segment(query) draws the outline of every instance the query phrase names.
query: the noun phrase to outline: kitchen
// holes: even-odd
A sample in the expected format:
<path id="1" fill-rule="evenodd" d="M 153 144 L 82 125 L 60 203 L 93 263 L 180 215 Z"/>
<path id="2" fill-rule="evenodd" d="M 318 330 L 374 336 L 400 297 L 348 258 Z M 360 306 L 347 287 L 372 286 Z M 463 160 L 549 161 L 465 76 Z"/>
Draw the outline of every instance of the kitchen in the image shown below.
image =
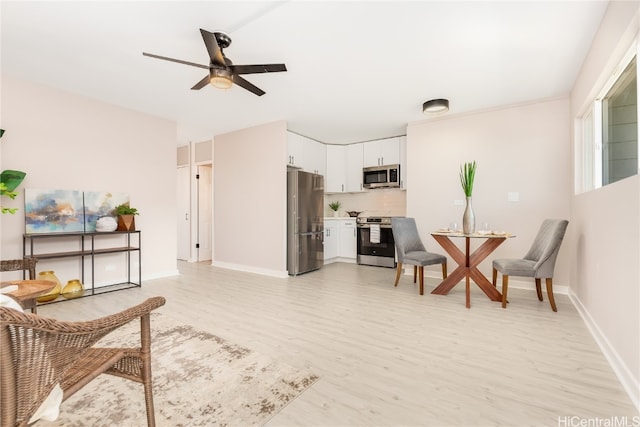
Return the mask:
<path id="1" fill-rule="evenodd" d="M 348 145 L 326 145 L 294 133 L 287 131 L 288 149 L 288 168 L 325 175 L 323 213 L 324 217 L 323 254 L 310 255 L 305 252 L 304 257 L 320 258 L 323 262 L 317 262 L 315 267 L 307 267 L 306 271 L 311 271 L 331 262 L 346 262 L 387 267 L 395 267 L 393 241 L 388 219 L 393 216 L 406 216 L 406 168 L 402 167 L 406 156 L 406 137 L 402 136 Z M 391 176 L 391 183 L 378 183 L 379 177 Z M 339 203 L 340 208 L 334 212 L 328 205 L 333 202 Z M 297 274 L 302 272 L 289 268 L 289 274 Z M 317 160 L 326 158 L 326 166 Z M 292 248 L 292 252 L 299 253 L 299 248 Z"/>

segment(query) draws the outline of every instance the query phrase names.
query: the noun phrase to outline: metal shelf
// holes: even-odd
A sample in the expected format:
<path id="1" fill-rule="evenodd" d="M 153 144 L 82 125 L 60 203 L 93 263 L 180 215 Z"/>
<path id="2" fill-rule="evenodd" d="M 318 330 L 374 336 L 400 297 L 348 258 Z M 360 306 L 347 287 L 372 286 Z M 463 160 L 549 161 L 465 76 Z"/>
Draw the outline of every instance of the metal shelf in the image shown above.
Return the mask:
<path id="1" fill-rule="evenodd" d="M 85 288 L 84 297 L 137 287 L 141 287 L 141 231 L 115 231 L 113 232 L 100 232 L 42 233 L 31 233 L 23 235 L 23 256 L 41 259 L 56 259 L 77 257 L 81 259 L 81 266 L 80 270 L 81 280 Z M 126 278 L 123 282 L 95 287 L 95 257 L 102 254 L 126 253 Z M 49 240 L 63 238 L 72 239 L 77 238 L 80 245 L 80 250 L 36 253 L 34 246 L 38 240 L 43 239 Z M 96 249 L 96 237 L 99 239 L 106 236 L 117 236 L 126 235 L 126 242 L 124 246 L 102 248 Z M 138 256 L 138 268 L 137 281 L 132 280 L 131 271 L 131 255 L 137 252 Z M 85 258 L 89 258 L 91 263 L 91 280 L 87 281 L 85 277 Z M 58 299 L 38 304 L 42 305 L 66 301 L 61 295 Z M 132 236 L 137 236 L 137 246 L 132 246 Z"/>

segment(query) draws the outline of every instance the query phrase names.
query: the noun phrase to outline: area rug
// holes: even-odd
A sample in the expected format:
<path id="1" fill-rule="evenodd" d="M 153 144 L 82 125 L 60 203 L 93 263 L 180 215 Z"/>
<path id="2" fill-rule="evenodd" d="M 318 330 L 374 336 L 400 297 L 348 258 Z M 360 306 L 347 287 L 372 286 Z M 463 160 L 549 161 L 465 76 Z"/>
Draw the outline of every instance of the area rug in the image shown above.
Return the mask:
<path id="1" fill-rule="evenodd" d="M 318 376 L 276 361 L 211 334 L 177 322 L 166 315 L 153 313 L 151 321 L 152 333 L 152 367 L 156 426 L 261 426 L 317 380 Z M 142 427 L 147 425 L 143 388 L 140 384 L 109 375 L 101 375 L 62 404 L 59 419 L 54 422 L 39 421 L 35 426 L 94 427 Z M 133 345 L 139 337 L 139 322 L 135 321 L 104 338 L 100 344 L 107 346 Z"/>

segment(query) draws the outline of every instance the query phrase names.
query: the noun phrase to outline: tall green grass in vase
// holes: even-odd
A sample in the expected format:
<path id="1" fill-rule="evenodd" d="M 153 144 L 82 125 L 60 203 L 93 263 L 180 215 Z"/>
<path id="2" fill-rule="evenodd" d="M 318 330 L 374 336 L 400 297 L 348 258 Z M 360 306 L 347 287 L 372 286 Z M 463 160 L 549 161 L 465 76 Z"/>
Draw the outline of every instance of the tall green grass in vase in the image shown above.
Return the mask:
<path id="1" fill-rule="evenodd" d="M 476 169 L 476 161 L 468 162 L 461 166 L 460 171 L 460 178 L 462 187 L 466 197 L 466 205 L 463 217 L 463 233 L 467 235 L 475 233 L 475 216 L 472 207 L 471 201 Z"/>
<path id="2" fill-rule="evenodd" d="M 468 162 L 460 166 L 460 178 L 462 187 L 466 197 L 472 197 L 473 188 L 476 169 L 476 162 L 475 161 L 471 162 Z"/>

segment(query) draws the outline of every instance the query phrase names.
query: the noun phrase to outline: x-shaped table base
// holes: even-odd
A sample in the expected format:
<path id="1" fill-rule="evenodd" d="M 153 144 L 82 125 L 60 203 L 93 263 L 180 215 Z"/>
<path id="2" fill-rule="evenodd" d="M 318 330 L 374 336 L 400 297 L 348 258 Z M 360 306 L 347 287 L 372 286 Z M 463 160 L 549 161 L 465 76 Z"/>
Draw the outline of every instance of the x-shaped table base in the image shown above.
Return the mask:
<path id="1" fill-rule="evenodd" d="M 506 240 L 506 237 L 500 236 L 477 236 L 488 238 L 485 242 L 472 253 L 470 255 L 470 236 L 460 235 L 461 236 L 452 235 L 452 237 L 465 237 L 465 244 L 466 252 L 464 253 L 455 245 L 447 235 L 439 234 L 431 234 L 434 238 L 453 259 L 459 266 L 430 293 L 434 294 L 445 295 L 463 279 L 461 278 L 466 278 L 466 307 L 470 309 L 470 280 L 471 278 L 492 301 L 502 301 L 502 295 L 479 270 L 477 266 L 502 243 Z"/>

